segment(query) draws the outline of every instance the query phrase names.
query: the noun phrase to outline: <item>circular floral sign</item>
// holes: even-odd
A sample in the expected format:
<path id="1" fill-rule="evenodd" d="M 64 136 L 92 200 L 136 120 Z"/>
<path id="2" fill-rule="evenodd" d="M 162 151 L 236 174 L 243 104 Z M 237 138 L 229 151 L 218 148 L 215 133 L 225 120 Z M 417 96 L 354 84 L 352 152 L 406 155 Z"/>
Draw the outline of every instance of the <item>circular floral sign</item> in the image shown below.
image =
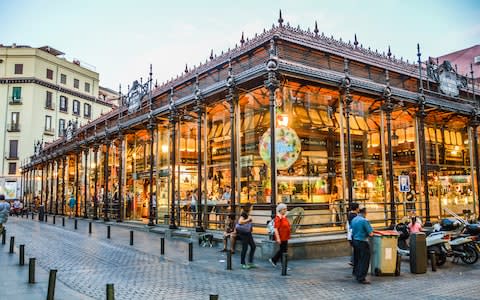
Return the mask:
<path id="1" fill-rule="evenodd" d="M 290 128 L 286 127 L 281 127 L 275 129 L 276 137 L 275 149 L 276 151 L 276 162 L 278 170 L 283 170 L 287 169 L 298 159 L 301 149 L 301 142 L 298 136 L 294 130 Z M 270 128 L 261 136 L 259 144 L 259 152 L 262 159 L 269 165 L 271 160 L 271 154 L 270 156 L 271 146 L 270 148 L 271 142 Z"/>

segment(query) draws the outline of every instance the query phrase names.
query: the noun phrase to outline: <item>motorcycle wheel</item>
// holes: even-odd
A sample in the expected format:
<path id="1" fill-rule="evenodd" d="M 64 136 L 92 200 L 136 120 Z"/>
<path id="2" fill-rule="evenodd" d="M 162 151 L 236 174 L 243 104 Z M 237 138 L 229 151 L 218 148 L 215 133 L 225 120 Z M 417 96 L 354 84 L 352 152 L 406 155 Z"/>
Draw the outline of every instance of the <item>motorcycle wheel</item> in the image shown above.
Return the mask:
<path id="1" fill-rule="evenodd" d="M 461 256 L 461 260 L 466 264 L 473 264 L 477 262 L 479 257 L 478 258 L 478 254 L 475 249 L 470 245 L 465 245 L 464 248 L 465 256 Z"/>
<path id="2" fill-rule="evenodd" d="M 437 266 L 441 266 L 445 264 L 447 257 L 444 253 L 436 253 L 436 264 Z"/>

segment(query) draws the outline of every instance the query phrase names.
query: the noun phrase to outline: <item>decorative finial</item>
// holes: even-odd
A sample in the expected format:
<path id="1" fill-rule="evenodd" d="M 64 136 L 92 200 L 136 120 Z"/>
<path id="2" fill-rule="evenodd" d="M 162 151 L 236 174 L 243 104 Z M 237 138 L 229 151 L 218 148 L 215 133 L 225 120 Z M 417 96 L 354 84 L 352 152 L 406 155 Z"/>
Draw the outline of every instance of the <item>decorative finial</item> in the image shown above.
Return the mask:
<path id="1" fill-rule="evenodd" d="M 245 42 L 244 36 L 244 32 L 243 31 L 241 37 L 240 42 L 242 46 L 243 46 L 243 45 Z"/>
<path id="2" fill-rule="evenodd" d="M 186 63 L 184 72 L 187 73 L 188 73 L 188 66 Z"/>
<path id="3" fill-rule="evenodd" d="M 359 44 L 357 38 L 357 36 L 358 35 L 354 34 L 354 45 L 356 49 L 358 45 Z"/>
<path id="4" fill-rule="evenodd" d="M 278 22 L 280 27 L 283 27 L 283 21 L 284 21 L 282 17 L 282 12 L 280 8 L 279 13 L 279 17 Z"/>
<path id="5" fill-rule="evenodd" d="M 390 60 L 392 54 L 391 51 L 390 45 L 389 44 L 388 49 L 387 55 Z"/>
<path id="6" fill-rule="evenodd" d="M 317 36 L 319 32 L 317 21 L 315 21 L 315 26 L 314 30 L 315 36 Z"/>
<path id="7" fill-rule="evenodd" d="M 213 50 L 213 49 L 211 49 L 210 57 L 209 57 L 211 61 L 214 57 Z"/>

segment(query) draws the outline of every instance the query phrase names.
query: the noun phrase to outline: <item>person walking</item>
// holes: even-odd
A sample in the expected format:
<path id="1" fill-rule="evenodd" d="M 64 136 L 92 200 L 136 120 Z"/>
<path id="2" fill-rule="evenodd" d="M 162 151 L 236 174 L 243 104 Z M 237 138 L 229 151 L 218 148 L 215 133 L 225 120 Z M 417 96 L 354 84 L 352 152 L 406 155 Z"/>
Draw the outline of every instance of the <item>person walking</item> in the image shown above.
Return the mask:
<path id="1" fill-rule="evenodd" d="M 348 212 L 347 219 L 346 227 L 347 231 L 347 239 L 349 242 L 352 249 L 352 253 L 351 258 L 349 263 L 352 267 L 353 265 L 354 259 L 354 255 L 352 237 L 352 232 L 351 223 L 354 218 L 358 215 L 359 209 L 359 204 L 355 202 L 351 204 L 350 211 Z"/>
<path id="2" fill-rule="evenodd" d="M 76 205 L 76 200 L 73 194 L 72 193 L 69 199 L 69 206 L 70 210 L 69 214 L 70 213 L 69 217 L 71 218 L 74 211 L 74 209 Z"/>
<path id="3" fill-rule="evenodd" d="M 366 218 L 367 212 L 366 208 L 359 209 L 359 214 L 353 219 L 351 223 L 354 252 L 354 268 L 353 273 L 359 283 L 364 284 L 371 284 L 366 278 L 368 271 L 370 259 L 370 249 L 368 241 L 369 237 L 373 236 L 373 231 L 372 227 L 370 223 Z"/>
<path id="4" fill-rule="evenodd" d="M 7 222 L 10 211 L 10 205 L 9 203 L 5 201 L 5 195 L 1 194 L 0 195 L 0 234 L 2 234 L 4 229 L 5 223 Z"/>
<path id="5" fill-rule="evenodd" d="M 241 259 L 241 263 L 242 269 L 247 269 L 254 268 L 257 266 L 253 262 L 254 255 L 256 247 L 252 234 L 252 228 L 253 226 L 252 221 L 252 217 L 249 215 L 251 210 L 251 203 L 247 203 L 243 208 L 238 222 L 235 227 L 237 233 L 237 237 L 241 238 L 242 244 Z M 250 250 L 248 263 L 247 265 L 245 260 L 247 251 L 250 245 Z"/>
<path id="6" fill-rule="evenodd" d="M 283 203 L 279 203 L 276 208 L 277 214 L 274 220 L 274 236 L 275 240 L 279 245 L 279 249 L 273 257 L 269 259 L 269 261 L 273 267 L 276 267 L 278 261 L 283 259 L 283 253 L 287 253 L 288 249 L 288 240 L 290 239 L 291 231 L 291 226 L 289 221 L 287 217 L 287 205 Z"/>

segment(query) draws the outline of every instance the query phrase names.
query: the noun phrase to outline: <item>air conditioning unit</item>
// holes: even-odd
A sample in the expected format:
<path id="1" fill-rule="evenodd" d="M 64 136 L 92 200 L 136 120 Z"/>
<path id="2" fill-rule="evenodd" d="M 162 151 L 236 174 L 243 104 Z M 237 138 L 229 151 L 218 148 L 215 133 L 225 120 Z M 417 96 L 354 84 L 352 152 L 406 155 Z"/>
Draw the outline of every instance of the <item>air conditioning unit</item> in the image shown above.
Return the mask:
<path id="1" fill-rule="evenodd" d="M 474 63 L 476 64 L 480 64 L 480 56 L 476 56 L 475 58 L 474 56 Z"/>

